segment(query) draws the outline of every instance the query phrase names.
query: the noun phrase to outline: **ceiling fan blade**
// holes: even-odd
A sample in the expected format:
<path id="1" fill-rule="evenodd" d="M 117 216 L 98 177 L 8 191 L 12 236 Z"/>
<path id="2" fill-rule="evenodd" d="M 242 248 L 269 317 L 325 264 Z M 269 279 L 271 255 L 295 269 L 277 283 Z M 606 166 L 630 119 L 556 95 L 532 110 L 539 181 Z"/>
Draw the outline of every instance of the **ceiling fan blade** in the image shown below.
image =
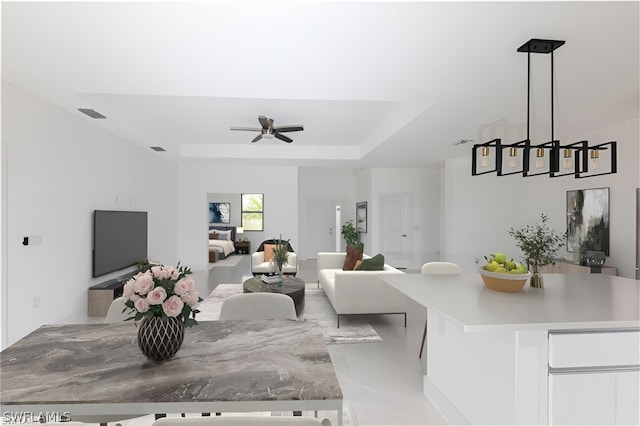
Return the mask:
<path id="1" fill-rule="evenodd" d="M 286 126 L 282 126 L 276 127 L 273 129 L 278 132 L 288 132 L 299 131 L 303 131 L 304 129 L 302 125 L 290 125 Z"/>
<path id="2" fill-rule="evenodd" d="M 274 137 L 288 143 L 291 143 L 293 140 L 290 138 L 277 132 L 274 132 Z"/>
<path id="3" fill-rule="evenodd" d="M 262 127 L 262 128 L 266 129 L 271 128 L 273 124 L 273 120 L 262 115 L 258 117 L 258 121 L 259 121 Z"/>
<path id="4" fill-rule="evenodd" d="M 262 134 L 260 134 L 254 138 L 251 142 L 254 143 L 262 139 Z"/>
<path id="5" fill-rule="evenodd" d="M 263 129 L 259 128 L 251 127 L 231 127 L 230 130 L 235 131 L 255 131 L 259 132 Z"/>

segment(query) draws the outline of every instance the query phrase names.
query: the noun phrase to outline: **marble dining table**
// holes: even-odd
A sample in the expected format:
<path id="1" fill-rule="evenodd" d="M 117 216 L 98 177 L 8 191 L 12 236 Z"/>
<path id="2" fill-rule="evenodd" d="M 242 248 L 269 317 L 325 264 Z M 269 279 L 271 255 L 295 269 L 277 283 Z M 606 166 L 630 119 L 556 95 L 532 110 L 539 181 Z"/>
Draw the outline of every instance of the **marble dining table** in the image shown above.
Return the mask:
<path id="1" fill-rule="evenodd" d="M 72 419 L 77 416 L 141 415 L 159 413 L 336 410 L 338 419 L 342 419 L 342 392 L 318 323 L 314 321 L 265 320 L 259 321 L 202 321 L 186 330 L 183 346 L 173 358 L 160 363 L 146 359 L 137 347 L 137 329 L 135 323 L 44 325 L 0 353 L 0 398 L 1 412 L 50 412 L 69 413 Z"/>

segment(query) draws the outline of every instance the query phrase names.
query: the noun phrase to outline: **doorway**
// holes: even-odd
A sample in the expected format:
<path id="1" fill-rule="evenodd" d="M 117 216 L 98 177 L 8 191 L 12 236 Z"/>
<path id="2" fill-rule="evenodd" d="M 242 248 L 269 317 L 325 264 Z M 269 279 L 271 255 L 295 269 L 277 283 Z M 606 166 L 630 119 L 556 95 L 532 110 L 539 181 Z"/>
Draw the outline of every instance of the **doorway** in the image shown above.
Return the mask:
<path id="1" fill-rule="evenodd" d="M 340 229 L 336 229 L 336 213 L 335 209 L 336 205 L 342 205 L 342 200 L 331 198 L 329 199 L 307 199 L 302 201 L 302 214 L 299 220 L 301 239 L 299 253 L 301 259 L 316 259 L 318 252 L 335 252 L 336 232 L 340 233 Z"/>
<path id="2" fill-rule="evenodd" d="M 412 240 L 412 235 L 409 231 L 411 220 L 413 197 L 411 193 L 391 193 L 380 195 L 380 252 L 384 254 L 386 263 L 396 268 L 402 269 L 407 268 L 410 263 Z"/>

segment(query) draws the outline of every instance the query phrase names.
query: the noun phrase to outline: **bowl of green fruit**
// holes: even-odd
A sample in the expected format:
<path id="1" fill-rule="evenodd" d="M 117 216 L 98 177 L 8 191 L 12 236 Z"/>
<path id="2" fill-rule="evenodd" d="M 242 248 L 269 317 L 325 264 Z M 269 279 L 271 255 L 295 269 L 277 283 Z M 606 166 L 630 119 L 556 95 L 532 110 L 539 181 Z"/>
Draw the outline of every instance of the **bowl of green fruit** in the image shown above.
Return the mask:
<path id="1" fill-rule="evenodd" d="M 509 260 L 503 253 L 498 252 L 488 257 L 484 257 L 487 261 L 485 265 L 479 268 L 479 272 L 486 287 L 493 290 L 507 292 L 520 292 L 531 275 L 527 269 L 526 265 L 515 262 L 513 259 Z"/>

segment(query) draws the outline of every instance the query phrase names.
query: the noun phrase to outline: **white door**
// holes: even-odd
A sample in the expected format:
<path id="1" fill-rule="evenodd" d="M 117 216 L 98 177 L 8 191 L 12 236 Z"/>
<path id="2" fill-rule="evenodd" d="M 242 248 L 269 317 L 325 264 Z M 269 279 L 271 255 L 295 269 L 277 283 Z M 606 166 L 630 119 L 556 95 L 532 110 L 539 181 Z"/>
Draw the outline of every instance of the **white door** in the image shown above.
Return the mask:
<path id="1" fill-rule="evenodd" d="M 380 251 L 385 257 L 385 263 L 398 268 L 406 268 L 410 262 L 410 258 L 411 236 L 408 227 L 410 223 L 410 218 L 412 198 L 412 194 L 398 193 L 393 194 L 384 194 L 380 196 Z"/>
<path id="2" fill-rule="evenodd" d="M 336 213 L 335 209 L 336 205 L 342 205 L 341 200 L 333 199 L 308 199 L 302 201 L 302 214 L 299 221 L 301 231 L 300 252 L 301 259 L 315 259 L 318 252 L 335 252 Z"/>

